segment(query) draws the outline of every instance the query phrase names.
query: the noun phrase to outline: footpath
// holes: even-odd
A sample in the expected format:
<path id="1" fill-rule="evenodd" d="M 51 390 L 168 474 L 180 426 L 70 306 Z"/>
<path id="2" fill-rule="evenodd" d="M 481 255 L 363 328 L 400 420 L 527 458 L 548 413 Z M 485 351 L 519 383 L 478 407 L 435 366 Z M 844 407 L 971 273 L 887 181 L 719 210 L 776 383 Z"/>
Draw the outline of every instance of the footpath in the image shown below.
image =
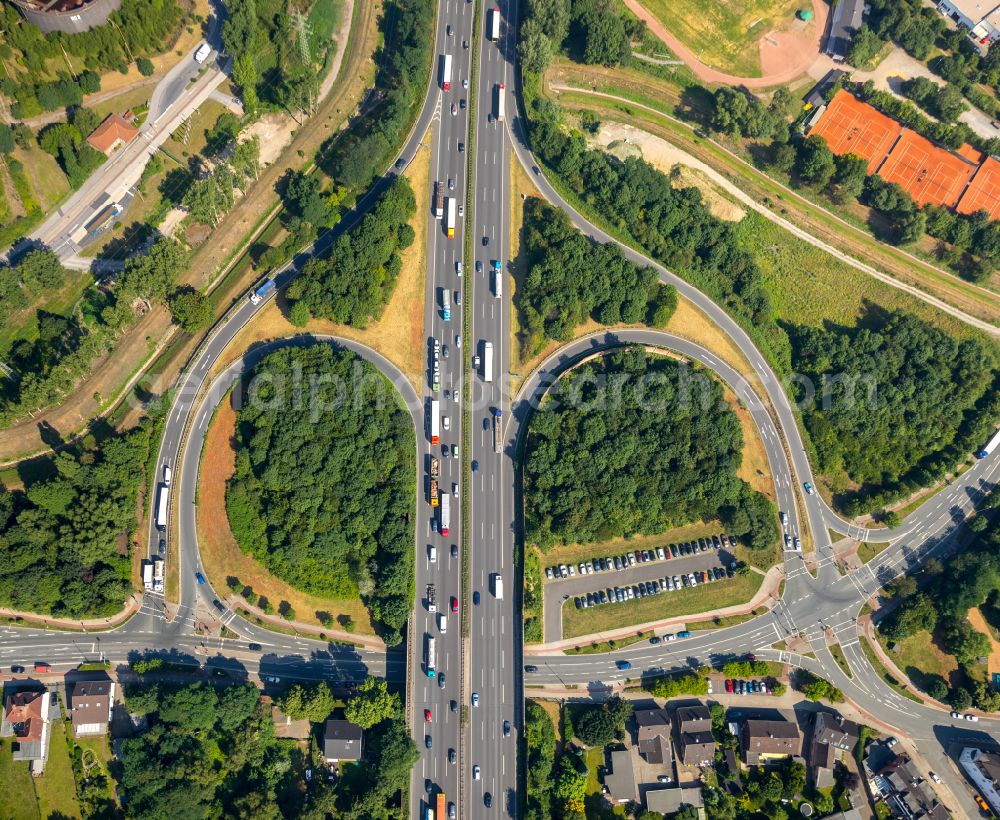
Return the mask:
<path id="1" fill-rule="evenodd" d="M 28 612 L 5 608 L 0 608 L 0 619 L 16 622 L 17 626 L 76 631 L 91 629 L 107 630 L 119 626 L 129 620 L 141 607 L 141 601 L 132 593 L 121 611 L 112 616 L 105 618 L 83 619 L 64 619 L 51 617 Z"/>
<path id="2" fill-rule="evenodd" d="M 638 632 L 652 632 L 669 628 L 680 629 L 688 625 L 707 622 L 719 618 L 749 614 L 761 607 L 771 608 L 779 601 L 778 591 L 784 576 L 783 570 L 777 566 L 773 566 L 765 573 L 763 582 L 757 592 L 749 602 L 731 606 L 698 615 L 676 616 L 659 620 L 541 644 L 525 645 L 524 652 L 525 656 L 561 653 L 567 649 L 576 648 L 593 643 L 599 643 L 633 636 Z"/>
<path id="3" fill-rule="evenodd" d="M 341 629 L 327 627 L 287 620 L 279 616 L 269 615 L 257 607 L 249 605 L 240 595 L 229 595 L 224 599 L 228 606 L 241 617 L 266 629 L 271 628 L 278 632 L 289 632 L 316 639 L 347 643 L 370 650 L 385 652 L 386 646 L 383 640 L 376 636 L 359 634 Z"/>

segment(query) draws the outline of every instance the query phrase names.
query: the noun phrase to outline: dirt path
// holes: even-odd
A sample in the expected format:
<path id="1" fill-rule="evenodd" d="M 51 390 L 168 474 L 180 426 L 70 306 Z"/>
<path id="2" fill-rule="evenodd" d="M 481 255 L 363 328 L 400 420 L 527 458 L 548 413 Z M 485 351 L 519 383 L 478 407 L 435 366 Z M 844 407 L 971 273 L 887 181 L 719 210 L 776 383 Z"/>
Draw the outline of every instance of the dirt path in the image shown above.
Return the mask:
<path id="1" fill-rule="evenodd" d="M 341 10 L 341 20 L 339 28 L 333 34 L 333 38 L 336 43 L 336 50 L 333 63 L 327 75 L 321 84 L 318 96 L 319 101 L 324 100 L 331 89 L 338 75 L 343 61 L 353 16 L 354 0 L 344 0 L 344 4 Z"/>
<path id="2" fill-rule="evenodd" d="M 762 77 L 739 77 L 716 70 L 702 63 L 688 47 L 666 29 L 662 23 L 637 0 L 622 0 L 627 8 L 641 20 L 645 22 L 650 32 L 663 41 L 693 72 L 703 82 L 745 87 L 751 89 L 763 89 L 787 83 L 807 72 L 820 53 L 820 42 L 826 26 L 828 11 L 826 4 L 818 0 L 810 0 L 814 15 L 811 38 L 791 32 L 770 32 L 760 39 L 761 63 L 763 73 Z"/>

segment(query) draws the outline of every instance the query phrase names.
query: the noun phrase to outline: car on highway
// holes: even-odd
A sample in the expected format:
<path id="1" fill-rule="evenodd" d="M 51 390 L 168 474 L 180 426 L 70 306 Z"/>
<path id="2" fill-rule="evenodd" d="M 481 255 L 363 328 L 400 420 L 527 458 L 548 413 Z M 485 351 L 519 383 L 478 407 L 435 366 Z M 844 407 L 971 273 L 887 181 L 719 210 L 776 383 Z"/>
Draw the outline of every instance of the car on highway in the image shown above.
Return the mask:
<path id="1" fill-rule="evenodd" d="M 458 613 L 458 600 L 456 596 L 451 596 L 450 600 L 450 604 L 452 613 Z"/>
<path id="2" fill-rule="evenodd" d="M 458 556 L 458 548 L 456 544 L 452 544 L 454 545 L 451 545 L 451 557 L 453 558 L 457 558 Z"/>
<path id="3" fill-rule="evenodd" d="M 452 25 L 448 24 L 446 28 L 447 35 L 449 36 L 453 36 L 454 31 Z"/>
<path id="4" fill-rule="evenodd" d="M 942 784 L 942 780 L 939 775 L 932 771 L 929 771 L 929 775 L 934 782 L 938 784 Z"/>
<path id="5" fill-rule="evenodd" d="M 453 700 L 450 700 L 449 704 L 449 708 L 451 712 L 456 712 L 457 710 L 457 701 Z"/>
<path id="6" fill-rule="evenodd" d="M 252 651 L 262 651 L 261 644 L 252 642 L 248 644 L 248 649 Z"/>
<path id="7" fill-rule="evenodd" d="M 164 555 L 166 550 L 166 542 L 163 538 L 159 540 L 158 550 L 160 555 Z"/>
<path id="8" fill-rule="evenodd" d="M 463 89 L 468 89 L 468 81 L 467 79 L 463 79 L 462 84 Z"/>
<path id="9" fill-rule="evenodd" d="M 534 665 L 525 665 L 524 669 L 525 673 L 538 673 L 538 667 Z"/>
<path id="10" fill-rule="evenodd" d="M 463 142 L 459 142 L 458 145 L 458 149 L 459 153 L 464 153 L 465 149 L 465 145 Z"/>
<path id="11" fill-rule="evenodd" d="M 445 673 L 440 673 L 438 676 L 438 681 L 439 689 L 445 688 L 446 682 L 446 677 Z"/>
<path id="12" fill-rule="evenodd" d="M 492 808 L 492 796 L 490 792 L 485 792 L 484 797 L 484 804 L 486 808 Z"/>
<path id="13" fill-rule="evenodd" d="M 195 575 L 198 585 L 205 585 L 205 579 L 201 572 L 196 572 Z"/>
<path id="14" fill-rule="evenodd" d="M 445 431 L 449 431 L 451 427 L 450 421 L 450 417 L 446 415 L 442 419 L 442 426 Z"/>
<path id="15" fill-rule="evenodd" d="M 265 675 L 263 678 L 266 683 L 275 684 L 280 683 L 280 678 L 276 676 Z"/>
<path id="16" fill-rule="evenodd" d="M 809 481 L 804 483 L 804 488 L 809 495 L 815 495 L 815 490 Z"/>
<path id="17" fill-rule="evenodd" d="M 462 349 L 462 339 L 461 335 L 456 335 L 455 340 L 455 344 L 458 349 Z"/>
<path id="18" fill-rule="evenodd" d="M 482 262 L 477 260 L 475 264 L 475 267 L 476 273 L 482 273 L 483 271 L 483 266 Z"/>
<path id="19" fill-rule="evenodd" d="M 459 102 L 460 108 L 464 110 L 466 107 L 466 101 L 463 97 Z"/>
<path id="20" fill-rule="evenodd" d="M 454 802 L 450 802 L 448 805 L 448 814 L 449 820 L 455 820 L 457 815 L 456 814 L 456 806 Z"/>
<path id="21" fill-rule="evenodd" d="M 448 186 L 449 190 L 454 190 L 455 184 L 454 179 L 449 177 L 448 182 Z"/>
<path id="22" fill-rule="evenodd" d="M 430 709 L 424 709 L 424 721 L 429 724 L 432 720 L 432 713 Z"/>
<path id="23" fill-rule="evenodd" d="M 472 771 L 474 781 L 475 780 L 481 780 L 481 769 L 478 764 L 474 764 Z"/>
<path id="24" fill-rule="evenodd" d="M 616 663 L 616 667 L 620 670 L 627 670 L 631 669 L 631 663 L 626 660 L 617 660 Z"/>
<path id="25" fill-rule="evenodd" d="M 454 102 L 451 107 L 451 112 L 453 116 L 457 114 L 458 110 L 457 106 Z"/>
<path id="26" fill-rule="evenodd" d="M 11 674 L 20 674 L 24 673 L 24 667 L 21 665 L 11 665 Z"/>
<path id="27" fill-rule="evenodd" d="M 442 354 L 445 359 L 449 359 L 449 349 L 448 345 L 444 345 L 442 348 Z"/>
<path id="28" fill-rule="evenodd" d="M 488 246 L 489 242 L 489 237 L 485 234 L 482 238 L 482 244 L 484 247 Z"/>
<path id="29" fill-rule="evenodd" d="M 464 205 L 459 205 L 458 208 L 458 213 L 459 217 L 463 217 L 464 215 Z M 461 276 L 461 269 L 459 269 L 458 275 Z M 461 263 L 458 263 L 459 267 L 461 266 Z"/>
<path id="30" fill-rule="evenodd" d="M 473 357 L 473 367 L 477 369 L 480 367 L 481 360 L 479 355 L 475 354 Z"/>
<path id="31" fill-rule="evenodd" d="M 456 752 L 454 748 L 450 748 L 448 751 L 448 763 L 454 765 L 457 761 L 457 756 Z"/>
<path id="32" fill-rule="evenodd" d="M 433 747 L 433 743 L 432 736 L 426 733 L 425 738 L 425 747 L 430 751 Z"/>
<path id="33" fill-rule="evenodd" d="M 509 720 L 503 720 L 503 737 L 508 738 L 511 733 L 511 725 Z"/>
<path id="34" fill-rule="evenodd" d="M 480 699 L 479 698 L 479 694 L 476 692 L 472 692 L 471 698 L 472 706 L 478 708 Z"/>

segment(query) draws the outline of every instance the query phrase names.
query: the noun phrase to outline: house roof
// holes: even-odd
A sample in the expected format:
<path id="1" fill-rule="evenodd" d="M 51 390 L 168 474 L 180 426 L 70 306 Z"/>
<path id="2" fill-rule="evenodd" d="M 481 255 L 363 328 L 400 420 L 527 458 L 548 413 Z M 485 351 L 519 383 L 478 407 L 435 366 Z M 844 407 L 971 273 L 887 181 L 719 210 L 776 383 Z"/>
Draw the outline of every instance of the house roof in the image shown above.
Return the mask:
<path id="1" fill-rule="evenodd" d="M 74 686 L 71 701 L 72 707 L 71 712 L 73 725 L 108 724 L 114 683 L 110 680 L 98 680 L 96 681 L 78 681 Z"/>
<path id="2" fill-rule="evenodd" d="M 335 720 L 331 719 L 326 721 L 324 732 L 324 756 L 331 760 L 360 760 L 362 755 L 363 732 L 360 727 L 346 720 Z"/>
<path id="3" fill-rule="evenodd" d="M 836 58 L 845 58 L 852 39 L 857 30 L 861 27 L 864 7 L 864 0 L 839 0 L 834 6 L 831 14 L 830 33 L 827 43 L 827 53 Z"/>
<path id="4" fill-rule="evenodd" d="M 797 724 L 783 720 L 746 720 L 742 734 L 746 751 L 754 756 L 763 755 L 799 755 L 801 748 L 801 735 Z"/>
<path id="5" fill-rule="evenodd" d="M 9 696 L 5 702 L 4 709 L 4 721 L 12 725 L 14 735 L 20 743 L 42 740 L 45 716 L 43 712 L 46 702 L 46 691 L 19 691 Z"/>
<path id="6" fill-rule="evenodd" d="M 102 153 L 107 154 L 119 140 L 128 143 L 138 135 L 138 130 L 134 127 L 119 114 L 113 113 L 106 118 L 87 138 L 87 142 L 94 148 Z"/>
<path id="7" fill-rule="evenodd" d="M 845 751 L 852 751 L 857 743 L 860 733 L 858 725 L 854 722 L 843 718 L 842 716 L 819 712 L 815 716 L 813 739 L 817 744 L 830 745 Z"/>
<path id="8" fill-rule="evenodd" d="M 975 25 L 979 23 L 995 10 L 998 6 L 997 0 L 948 0 L 950 6 L 954 7 L 958 11 Z"/>
<path id="9" fill-rule="evenodd" d="M 669 740 L 670 728 L 670 723 L 666 713 L 663 709 L 637 710 L 634 716 L 637 724 L 638 750 L 648 763 L 655 764 L 661 764 L 672 759 Z"/>
<path id="10" fill-rule="evenodd" d="M 646 808 L 650 811 L 662 814 L 671 814 L 676 812 L 686 805 L 700 809 L 703 805 L 702 791 L 700 787 L 675 788 L 670 788 L 649 790 L 645 792 Z"/>
<path id="11" fill-rule="evenodd" d="M 694 732 L 711 731 L 712 726 L 711 719 L 711 715 L 707 707 L 700 704 L 695 706 L 691 706 L 679 707 L 676 711 L 679 732 Z"/>
<path id="12" fill-rule="evenodd" d="M 614 800 L 620 802 L 637 800 L 637 790 L 632 761 L 631 752 L 627 750 L 619 750 L 611 752 L 611 773 L 605 774 L 605 782 Z"/>

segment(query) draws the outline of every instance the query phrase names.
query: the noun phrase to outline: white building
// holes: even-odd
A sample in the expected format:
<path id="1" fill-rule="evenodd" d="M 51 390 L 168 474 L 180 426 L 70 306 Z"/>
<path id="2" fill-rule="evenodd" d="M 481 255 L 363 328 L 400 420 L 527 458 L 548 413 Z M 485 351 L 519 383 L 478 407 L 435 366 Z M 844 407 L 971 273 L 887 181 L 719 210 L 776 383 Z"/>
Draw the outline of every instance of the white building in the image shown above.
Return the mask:
<path id="1" fill-rule="evenodd" d="M 957 24 L 969 30 L 971 36 L 982 45 L 988 45 L 992 42 L 1000 39 L 1000 2 L 996 0 L 939 0 L 937 7 L 941 13 L 952 18 Z"/>

